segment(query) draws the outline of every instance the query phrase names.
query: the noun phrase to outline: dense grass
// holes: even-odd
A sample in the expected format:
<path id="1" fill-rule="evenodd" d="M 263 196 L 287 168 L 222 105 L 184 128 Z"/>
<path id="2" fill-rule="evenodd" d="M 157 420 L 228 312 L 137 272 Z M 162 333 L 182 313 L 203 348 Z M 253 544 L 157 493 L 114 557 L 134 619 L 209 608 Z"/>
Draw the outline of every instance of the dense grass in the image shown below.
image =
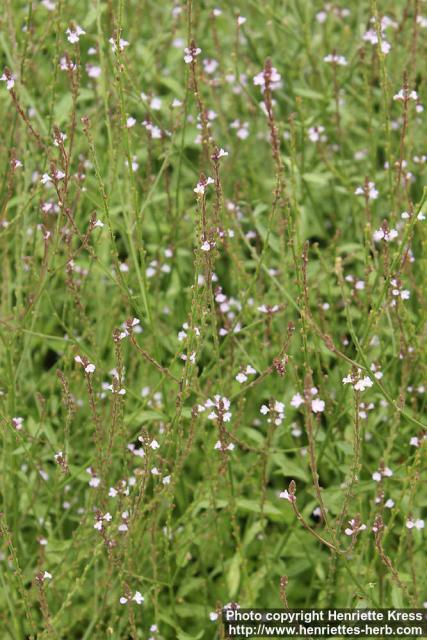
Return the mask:
<path id="1" fill-rule="evenodd" d="M 1 639 L 224 638 L 217 615 L 230 600 L 249 607 L 422 606 L 427 599 L 424 517 L 427 509 L 425 439 L 425 236 L 423 180 L 427 144 L 424 112 L 427 9 L 424 2 L 397 0 L 393 3 L 359 0 L 340 6 L 304 0 L 172 3 L 134 0 L 38 1 L 5 0 L 0 35 L 3 81 L 0 88 L 1 175 L 1 510 L 0 613 Z"/>

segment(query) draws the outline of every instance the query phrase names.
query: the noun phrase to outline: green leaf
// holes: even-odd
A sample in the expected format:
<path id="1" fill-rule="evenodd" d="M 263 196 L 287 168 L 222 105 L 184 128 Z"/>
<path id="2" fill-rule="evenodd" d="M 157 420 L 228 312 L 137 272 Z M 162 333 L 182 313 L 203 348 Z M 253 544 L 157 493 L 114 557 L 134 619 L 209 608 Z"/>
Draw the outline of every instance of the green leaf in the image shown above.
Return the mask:
<path id="1" fill-rule="evenodd" d="M 329 181 L 333 174 L 327 173 L 315 173 L 305 173 L 301 175 L 302 179 L 309 183 L 314 184 L 318 186 L 327 186 Z"/>
<path id="2" fill-rule="evenodd" d="M 295 95 L 311 99 L 317 101 L 327 102 L 327 98 L 326 98 L 324 93 L 319 93 L 310 89 L 303 87 L 294 87 L 294 91 Z"/>
<path id="3" fill-rule="evenodd" d="M 288 457 L 282 453 L 278 452 L 271 455 L 272 460 L 276 465 L 280 467 L 280 471 L 276 470 L 273 474 L 277 475 L 281 474 L 287 477 L 290 477 L 302 480 L 307 483 L 308 479 L 308 475 L 307 471 L 303 469 L 300 462 L 298 463 Z"/>
<path id="4" fill-rule="evenodd" d="M 70 112 L 72 107 L 72 97 L 71 93 L 66 93 L 55 105 L 54 117 L 56 124 L 60 127 L 63 123 L 67 121 Z"/>
<path id="5" fill-rule="evenodd" d="M 391 598 L 393 606 L 394 607 L 398 609 L 404 608 L 403 596 L 401 590 L 398 586 L 393 584 L 392 589 Z"/>
<path id="6" fill-rule="evenodd" d="M 244 498 L 237 499 L 237 507 L 245 511 L 249 511 L 255 513 L 261 513 L 261 504 L 257 501 Z M 264 505 L 264 513 L 267 515 L 278 516 L 282 517 L 282 512 L 270 502 L 266 502 Z"/>
<path id="7" fill-rule="evenodd" d="M 196 635 L 190 635 L 183 631 L 178 631 L 178 632 L 177 636 L 178 640 L 198 640 L 203 637 L 205 632 L 202 630 Z"/>
<path id="8" fill-rule="evenodd" d="M 237 594 L 240 582 L 240 573 L 241 559 L 239 554 L 235 554 L 231 560 L 226 580 L 229 593 L 229 598 L 234 598 Z"/>
<path id="9" fill-rule="evenodd" d="M 151 422 L 159 420 L 163 421 L 168 419 L 166 415 L 160 412 L 153 410 L 149 410 L 145 411 L 142 411 L 132 415 L 125 418 L 125 423 L 127 424 L 130 422 L 134 423 L 135 422 Z"/>

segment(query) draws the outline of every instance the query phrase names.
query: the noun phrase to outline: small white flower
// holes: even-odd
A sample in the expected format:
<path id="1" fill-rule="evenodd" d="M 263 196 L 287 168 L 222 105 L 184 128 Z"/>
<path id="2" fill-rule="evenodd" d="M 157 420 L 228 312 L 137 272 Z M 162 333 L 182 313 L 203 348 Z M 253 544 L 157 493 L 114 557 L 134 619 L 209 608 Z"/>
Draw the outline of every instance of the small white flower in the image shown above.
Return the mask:
<path id="1" fill-rule="evenodd" d="M 140 605 L 144 602 L 144 598 L 140 592 L 138 591 L 137 590 L 132 598 L 133 602 L 134 601 L 139 605 Z"/>
<path id="2" fill-rule="evenodd" d="M 208 75 L 214 74 L 217 69 L 219 64 L 216 60 L 212 59 L 204 59 L 203 61 L 203 65 L 205 73 L 210 74 Z"/>
<path id="3" fill-rule="evenodd" d="M 77 24 L 75 28 L 68 28 L 66 31 L 68 41 L 73 44 L 77 43 L 79 40 L 81 35 L 84 35 L 86 32 L 78 25 Z"/>
<path id="4" fill-rule="evenodd" d="M 278 413 L 284 413 L 285 409 L 285 404 L 276 400 L 274 404 L 274 411 Z"/>
<path id="5" fill-rule="evenodd" d="M 346 58 L 342 56 L 335 54 L 329 54 L 322 59 L 326 62 L 341 66 L 345 66 L 348 64 Z"/>
<path id="6" fill-rule="evenodd" d="M 52 181 L 52 180 L 49 174 L 45 173 L 44 173 L 40 181 L 42 184 L 46 184 Z"/>
<path id="7" fill-rule="evenodd" d="M 324 401 L 317 398 L 312 401 L 311 406 L 313 413 L 319 413 L 324 411 L 325 407 L 325 403 Z"/>
<path id="8" fill-rule="evenodd" d="M 412 90 L 412 91 L 402 88 L 403 89 L 400 89 L 398 93 L 393 96 L 393 100 L 396 101 L 403 101 L 401 102 L 412 100 L 417 101 L 418 99 L 418 95 L 416 91 Z"/>
<path id="9" fill-rule="evenodd" d="M 64 71 L 75 71 L 77 68 L 77 64 L 73 62 L 68 58 L 64 56 L 65 57 L 61 57 L 60 62 L 60 69 Z"/>
<path id="10" fill-rule="evenodd" d="M 214 446 L 214 449 L 217 450 L 225 451 L 227 450 L 231 451 L 235 449 L 235 447 L 234 443 L 230 443 L 227 445 L 226 445 L 220 441 L 217 441 Z"/>
<path id="11" fill-rule="evenodd" d="M 288 492 L 288 490 L 285 490 L 279 493 L 279 497 L 280 499 L 284 499 L 292 503 L 293 502 L 295 501 L 295 497 Z"/>
<path id="12" fill-rule="evenodd" d="M 327 139 L 324 133 L 325 130 L 323 126 L 319 125 L 319 126 L 310 127 L 308 130 L 308 135 L 309 139 L 313 142 L 324 141 Z"/>
<path id="13" fill-rule="evenodd" d="M 364 391 L 365 389 L 373 386 L 373 382 L 369 376 L 364 376 L 366 377 L 361 378 L 355 382 L 354 387 L 354 389 L 360 391 Z"/>
<path id="14" fill-rule="evenodd" d="M 56 7 L 56 4 L 50 0 L 42 0 L 41 4 L 49 11 L 54 11 Z"/>
<path id="15" fill-rule="evenodd" d="M 58 136 L 58 140 L 56 137 L 54 137 L 53 142 L 54 146 L 59 147 L 60 143 L 64 143 L 67 138 L 67 136 L 65 133 L 59 132 Z"/>
<path id="16" fill-rule="evenodd" d="M 196 57 L 201 53 L 201 49 L 197 47 L 193 46 L 184 49 L 184 60 L 186 64 L 190 64 L 191 62 L 195 61 Z"/>
<path id="17" fill-rule="evenodd" d="M 366 525 L 364 524 L 359 523 L 354 519 L 349 520 L 350 527 L 346 528 L 344 533 L 348 536 L 352 536 L 366 529 Z"/>
<path id="18" fill-rule="evenodd" d="M 266 74 L 266 70 L 263 70 L 259 73 L 253 78 L 253 82 L 255 86 L 260 86 L 262 92 L 265 92 L 266 86 L 266 79 L 270 80 L 269 81 L 269 87 L 271 91 L 281 88 L 282 84 L 281 80 L 281 76 L 275 67 L 271 67 L 269 78 Z"/>
<path id="19" fill-rule="evenodd" d="M 101 73 L 102 72 L 101 67 L 94 65 L 88 63 L 86 66 L 86 70 L 89 77 L 92 78 L 96 79 L 100 77 Z"/>
<path id="20" fill-rule="evenodd" d="M 109 40 L 109 42 L 111 45 L 112 52 L 114 53 L 118 50 L 120 53 L 124 51 L 125 48 L 129 46 L 129 42 L 121 38 L 120 38 L 118 46 L 117 45 L 116 39 L 115 39 L 111 37 Z"/>
<path id="21" fill-rule="evenodd" d="M 126 394 L 126 389 L 122 388 L 116 388 L 111 384 L 107 384 L 105 388 L 112 392 L 111 393 L 123 396 L 124 395 Z"/>
<path id="22" fill-rule="evenodd" d="M 6 87 L 9 92 L 14 87 L 15 83 L 15 77 L 13 74 L 4 72 L 0 78 L 0 81 L 4 81 L 6 83 Z"/>
<path id="23" fill-rule="evenodd" d="M 128 600 L 126 597 L 122 596 L 119 600 L 120 604 L 124 605 L 127 604 Z"/>
<path id="24" fill-rule="evenodd" d="M 297 408 L 299 408 L 300 405 L 304 404 L 304 400 L 302 396 L 298 393 L 292 397 L 292 398 L 290 403 L 292 407 Z"/>
<path id="25" fill-rule="evenodd" d="M 366 185 L 357 187 L 354 193 L 357 195 L 367 196 L 369 200 L 374 200 L 378 198 L 379 194 L 378 190 L 377 190 L 374 182 L 370 181 Z"/>
<path id="26" fill-rule="evenodd" d="M 214 183 L 214 179 L 210 177 L 207 177 L 207 178 L 200 180 L 197 184 L 193 191 L 197 194 L 200 195 L 204 194 L 207 186 Z"/>
<path id="27" fill-rule="evenodd" d="M 380 242 L 378 241 L 384 240 L 385 242 L 389 242 L 393 240 L 398 237 L 398 230 L 394 229 L 381 228 L 373 232 L 373 238 L 375 242 Z"/>
<path id="28" fill-rule="evenodd" d="M 12 420 L 12 426 L 18 431 L 22 430 L 23 426 L 24 419 L 21 417 L 13 417 Z"/>

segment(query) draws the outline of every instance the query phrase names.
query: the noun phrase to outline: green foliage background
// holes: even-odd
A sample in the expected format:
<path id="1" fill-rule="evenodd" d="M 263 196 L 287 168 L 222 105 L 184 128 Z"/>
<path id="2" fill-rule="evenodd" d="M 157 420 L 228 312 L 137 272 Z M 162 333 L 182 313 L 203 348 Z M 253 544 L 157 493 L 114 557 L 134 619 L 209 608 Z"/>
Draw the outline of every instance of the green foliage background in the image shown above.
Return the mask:
<path id="1" fill-rule="evenodd" d="M 248 607 L 305 607 L 422 606 L 427 599 L 424 531 L 406 523 L 422 519 L 427 507 L 425 452 L 425 229 L 423 220 L 426 135 L 424 112 L 427 8 L 418 0 L 337 4 L 267 0 L 226 3 L 122 0 L 65 2 L 5 0 L 0 27 L 0 50 L 5 75 L 0 94 L 1 219 L 0 406 L 1 428 L 1 638 L 179 638 L 224 638 L 220 623 L 209 619 L 231 600 Z M 252 81 L 269 59 L 282 77 L 281 87 L 265 94 Z M 217 394 L 230 400 L 231 421 L 223 422 L 196 408 Z M 143 330 L 118 340 L 124 321 L 137 317 Z M 360 393 L 342 379 L 366 375 L 373 385 Z M 368 30 L 392 46 L 387 55 L 362 36 Z M 372 240 L 384 223 L 399 234 L 391 242 Z M 367 528 L 351 538 L 343 531 L 356 516 Z M 193 41 L 201 50 L 191 65 L 184 62 L 184 48 Z M 380 194 L 374 199 L 354 194 L 371 180 Z M 295 480 L 296 507 L 278 496 Z M 199 197 L 193 190 L 204 175 L 216 179 Z M 404 88 L 417 91 L 419 100 L 392 100 Z M 275 425 L 274 401 L 285 402 L 285 418 Z M 235 376 L 250 364 L 257 371 L 241 384 Z M 74 45 L 67 40 L 66 28 L 85 30 Z M 326 409 L 312 413 L 312 386 Z M 334 52 L 348 60 L 342 67 L 323 60 Z M 394 474 L 376 483 L 371 474 L 386 467 Z M 86 374 L 76 355 L 96 365 L 96 372 Z M 379 516 L 385 521 L 382 536 L 371 531 Z M 99 532 L 93 525 L 108 512 L 112 517 Z M 145 457 L 134 455 L 127 445 L 140 446 L 143 438 Z M 42 184 L 41 179 L 60 170 L 65 177 Z M 298 409 L 289 403 L 297 392 L 306 400 Z M 321 497 L 327 519 L 313 515 Z M 210 157 L 218 147 L 229 153 L 217 162 Z M 130 599 L 137 590 L 146 598 L 143 606 Z M 223 451 L 213 448 L 218 440 L 235 448 Z M 200 249 L 206 238 L 213 242 L 210 252 Z M 116 527 L 125 519 L 129 531 L 120 533 Z M 219 65 L 209 74 L 210 58 Z M 390 18 L 381 30 L 379 17 Z M 119 36 L 129 43 L 119 50 Z M 372 363 L 384 374 L 376 378 Z"/>

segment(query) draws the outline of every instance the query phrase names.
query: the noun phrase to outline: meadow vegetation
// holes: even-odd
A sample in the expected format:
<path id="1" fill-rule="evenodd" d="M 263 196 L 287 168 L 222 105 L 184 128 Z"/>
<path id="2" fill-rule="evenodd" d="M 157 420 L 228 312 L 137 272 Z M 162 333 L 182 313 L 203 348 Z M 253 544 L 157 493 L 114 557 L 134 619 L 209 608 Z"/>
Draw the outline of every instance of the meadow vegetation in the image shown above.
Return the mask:
<path id="1" fill-rule="evenodd" d="M 0 163 L 0 243 L 1 267 L 0 350 L 1 486 L 0 527 L 0 639 L 117 639 L 188 640 L 224 638 L 221 622 L 222 607 L 427 607 L 425 518 L 427 506 L 425 391 L 425 218 L 427 207 L 423 176 L 427 156 L 425 118 L 427 5 L 421 0 L 323 2 L 306 0 L 239 0 L 235 2 L 148 0 L 4 0 L 0 26 Z"/>

